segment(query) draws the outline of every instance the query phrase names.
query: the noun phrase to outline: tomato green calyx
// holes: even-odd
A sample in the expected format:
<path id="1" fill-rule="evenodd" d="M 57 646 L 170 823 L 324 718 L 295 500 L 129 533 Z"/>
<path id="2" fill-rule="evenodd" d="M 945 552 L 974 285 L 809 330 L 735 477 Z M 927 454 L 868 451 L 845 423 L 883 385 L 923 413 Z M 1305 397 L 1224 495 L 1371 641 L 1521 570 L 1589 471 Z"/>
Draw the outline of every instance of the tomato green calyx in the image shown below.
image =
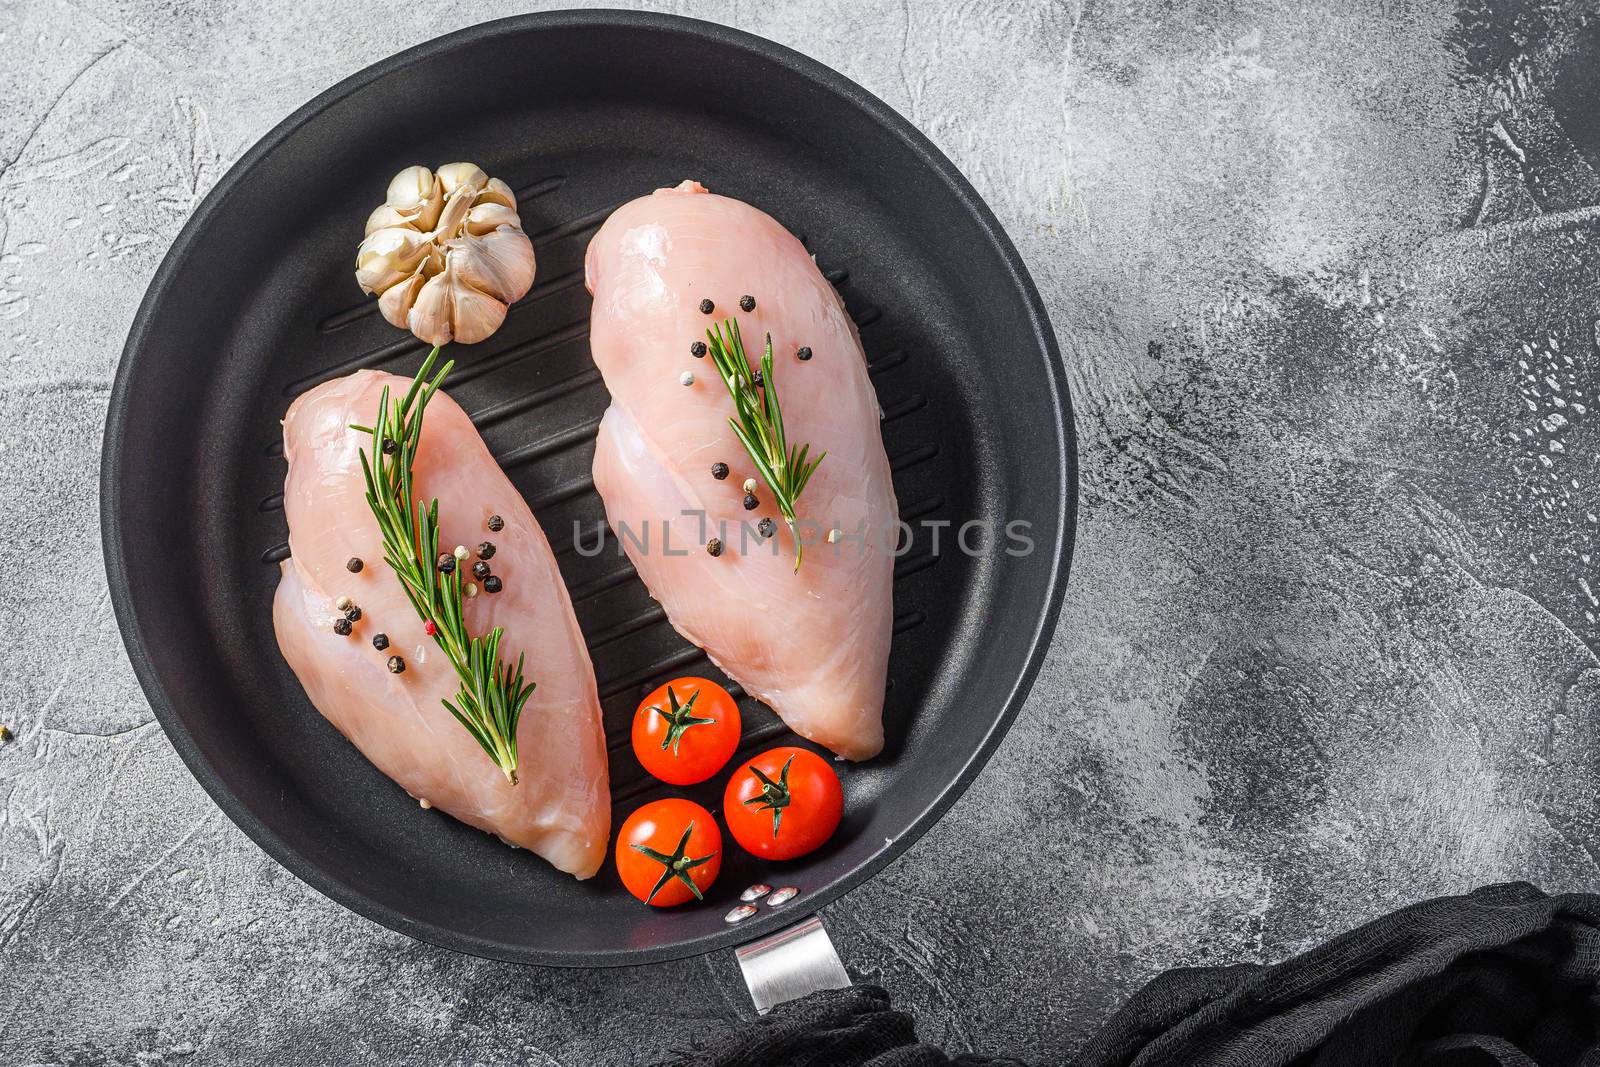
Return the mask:
<path id="1" fill-rule="evenodd" d="M 714 724 L 716 719 L 708 717 L 696 717 L 692 713 L 701 691 L 696 690 L 690 697 L 687 703 L 680 705 L 673 690 L 669 684 L 666 688 L 670 706 L 670 711 L 653 704 L 650 709 L 664 718 L 670 726 L 660 746 L 663 751 L 670 747 L 675 757 L 679 754 L 679 743 L 684 733 L 692 726 Z"/>
<path id="2" fill-rule="evenodd" d="M 696 823 L 690 820 L 674 852 L 671 856 L 641 844 L 631 844 L 632 848 L 664 866 L 663 872 L 645 899 L 645 903 L 651 903 L 656 894 L 671 881 L 676 879 L 689 889 L 696 899 L 704 901 L 703 894 L 688 873 L 690 869 L 704 864 L 715 856 L 715 852 L 699 858 L 692 858 L 686 855 L 688 844 Z"/>
<path id="3" fill-rule="evenodd" d="M 790 767 L 795 757 L 791 756 L 786 761 L 780 773 L 779 780 L 775 782 L 757 767 L 751 764 L 748 769 L 762 782 L 762 792 L 759 796 L 748 798 L 744 803 L 756 806 L 757 811 L 771 811 L 773 815 L 773 838 L 777 838 L 783 810 L 790 805 L 792 798 L 788 783 Z"/>

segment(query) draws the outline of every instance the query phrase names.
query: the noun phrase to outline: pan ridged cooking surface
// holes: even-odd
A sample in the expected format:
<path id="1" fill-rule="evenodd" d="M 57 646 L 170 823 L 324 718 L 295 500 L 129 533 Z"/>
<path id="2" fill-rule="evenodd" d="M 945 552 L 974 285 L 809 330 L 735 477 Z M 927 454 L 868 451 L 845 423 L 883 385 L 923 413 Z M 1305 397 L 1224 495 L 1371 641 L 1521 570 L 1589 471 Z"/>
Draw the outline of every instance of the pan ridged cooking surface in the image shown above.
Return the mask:
<path id="1" fill-rule="evenodd" d="M 843 79 L 762 41 L 685 20 L 602 13 L 528 17 L 466 31 L 381 64 L 296 114 L 227 176 L 174 247 L 131 333 L 107 430 L 105 528 L 113 593 L 139 676 L 179 751 L 228 813 L 289 868 L 340 901 L 395 928 L 477 954 L 547 963 L 618 964 L 695 953 L 778 927 L 852 885 L 907 845 L 953 798 L 998 739 L 1032 677 L 1059 599 L 1071 529 L 1071 448 L 1061 371 L 1036 299 L 1009 246 L 942 159 Z M 907 523 L 1028 520 L 1037 546 L 1027 557 L 961 555 L 918 531 L 897 563 L 885 754 L 863 766 L 840 764 L 847 797 L 845 825 L 821 853 L 774 869 L 731 847 L 707 907 L 664 911 L 636 906 L 609 868 L 583 885 L 437 812 L 423 812 L 316 714 L 276 650 L 269 610 L 280 561 L 287 556 L 280 418 L 293 398 L 322 381 L 365 367 L 413 374 L 426 348 L 383 321 L 351 276 L 361 221 L 400 167 L 469 159 L 512 184 L 539 260 L 536 286 L 488 342 L 449 350 L 458 363 L 448 385 L 540 521 L 555 550 L 596 667 L 611 758 L 615 822 L 654 795 L 688 795 L 717 811 L 725 773 L 700 787 L 666 787 L 644 775 L 630 751 L 627 724 L 642 695 L 679 673 L 724 677 L 673 631 L 610 535 L 590 474 L 595 432 L 609 399 L 588 354 L 583 251 L 608 213 L 630 198 L 689 177 L 761 207 L 802 237 L 861 329 L 902 517 Z M 732 929 L 721 919 L 743 886 L 758 880 L 799 885 L 802 898 Z M 794 740 L 774 715 L 735 691 L 746 719 L 742 753 Z M 472 108 L 432 94 L 448 69 L 472 68 Z M 177 543 L 193 555 L 182 574 L 160 563 Z"/>

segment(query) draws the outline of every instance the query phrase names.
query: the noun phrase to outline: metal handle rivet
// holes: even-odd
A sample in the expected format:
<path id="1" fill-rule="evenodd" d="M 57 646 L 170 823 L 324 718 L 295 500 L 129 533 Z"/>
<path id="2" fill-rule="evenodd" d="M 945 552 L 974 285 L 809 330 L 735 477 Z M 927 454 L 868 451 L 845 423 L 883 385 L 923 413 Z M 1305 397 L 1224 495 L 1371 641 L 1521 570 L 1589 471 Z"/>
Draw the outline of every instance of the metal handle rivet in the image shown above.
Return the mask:
<path id="1" fill-rule="evenodd" d="M 757 883 L 743 890 L 740 895 L 740 900 L 747 903 L 756 901 L 772 892 L 772 887 L 763 883 Z"/>
<path id="2" fill-rule="evenodd" d="M 799 893 L 798 888 L 790 886 L 778 888 L 767 897 L 766 903 L 771 907 L 778 907 L 795 898 Z"/>
<path id="3" fill-rule="evenodd" d="M 732 924 L 741 922 L 757 914 L 758 909 L 750 904 L 740 904 L 731 909 L 725 916 L 725 923 Z"/>

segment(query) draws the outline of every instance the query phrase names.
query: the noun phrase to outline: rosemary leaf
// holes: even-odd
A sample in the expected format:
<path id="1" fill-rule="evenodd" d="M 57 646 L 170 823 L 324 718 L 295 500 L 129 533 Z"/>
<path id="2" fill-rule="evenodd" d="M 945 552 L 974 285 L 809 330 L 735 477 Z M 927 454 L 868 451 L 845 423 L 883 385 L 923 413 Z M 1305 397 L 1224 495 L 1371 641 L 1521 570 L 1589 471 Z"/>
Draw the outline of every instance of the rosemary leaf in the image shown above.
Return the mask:
<path id="1" fill-rule="evenodd" d="M 729 423 L 773 497 L 794 538 L 796 549 L 795 572 L 802 566 L 803 546 L 798 532 L 796 506 L 801 493 L 827 452 L 809 459 L 810 445 L 790 447 L 787 440 L 774 372 L 772 339 L 768 333 L 761 361 L 762 386 L 755 385 L 736 318 L 729 318 L 707 330 L 708 355 L 735 404 L 736 414 Z"/>

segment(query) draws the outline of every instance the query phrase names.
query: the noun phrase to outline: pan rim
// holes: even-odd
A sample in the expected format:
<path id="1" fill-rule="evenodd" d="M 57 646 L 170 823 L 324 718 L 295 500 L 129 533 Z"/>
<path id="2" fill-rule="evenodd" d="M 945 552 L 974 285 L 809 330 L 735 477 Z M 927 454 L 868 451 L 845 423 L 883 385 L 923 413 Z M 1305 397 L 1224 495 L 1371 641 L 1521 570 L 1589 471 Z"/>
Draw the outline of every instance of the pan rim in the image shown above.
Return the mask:
<path id="1" fill-rule="evenodd" d="M 1005 737 L 1032 688 L 1050 645 L 1064 598 L 1076 532 L 1077 490 L 1076 436 L 1065 369 L 1045 307 L 1022 259 L 992 211 L 951 161 L 909 121 L 851 79 L 790 48 L 748 32 L 697 19 L 660 13 L 598 9 L 524 14 L 481 23 L 423 42 L 355 72 L 312 98 L 271 129 L 228 169 L 185 223 L 158 268 L 132 321 L 114 379 L 102 441 L 100 484 L 102 550 L 114 612 L 128 657 L 145 696 L 180 758 L 211 799 L 267 855 L 319 893 L 366 919 L 442 948 L 508 963 L 577 968 L 631 966 L 693 957 L 746 943 L 818 911 L 882 870 L 921 837 L 967 789 Z M 987 733 L 938 793 L 890 844 L 786 909 L 699 938 L 638 948 L 552 950 L 523 948 L 410 917 L 368 895 L 358 886 L 333 876 L 262 822 L 205 757 L 167 694 L 133 600 L 120 501 L 128 490 L 120 443 L 131 420 L 130 395 L 141 352 L 147 349 L 151 324 L 195 242 L 255 167 L 316 116 L 398 70 L 494 37 L 574 28 L 646 30 L 751 52 L 847 100 L 900 140 L 971 216 L 1002 262 L 1027 311 L 1027 326 L 1043 354 L 1047 381 L 1038 383 L 1049 396 L 1056 432 L 1063 446 L 1058 482 L 1058 528 L 1049 569 L 1049 596 L 1030 634 L 1024 664 Z"/>

